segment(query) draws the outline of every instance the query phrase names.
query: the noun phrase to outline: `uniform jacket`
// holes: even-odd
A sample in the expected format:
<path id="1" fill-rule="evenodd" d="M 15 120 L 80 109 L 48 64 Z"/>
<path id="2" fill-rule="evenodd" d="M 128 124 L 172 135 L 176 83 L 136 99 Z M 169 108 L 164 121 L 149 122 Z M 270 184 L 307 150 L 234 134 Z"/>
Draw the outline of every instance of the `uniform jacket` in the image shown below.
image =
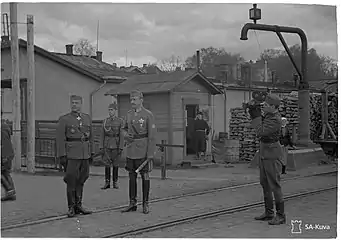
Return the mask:
<path id="1" fill-rule="evenodd" d="M 252 120 L 251 125 L 256 131 L 257 138 L 260 138 L 260 155 L 262 159 L 267 160 L 276 160 L 276 159 L 280 160 L 282 156 L 282 149 L 279 141 L 281 126 L 281 118 L 279 112 L 273 113 L 267 113 L 262 120 L 262 117 L 258 117 Z"/>
<path id="2" fill-rule="evenodd" d="M 124 122 L 122 118 L 116 117 L 109 117 L 105 119 L 104 118 L 101 130 L 100 143 L 100 148 L 105 149 L 123 149 L 124 142 L 124 138 L 122 132 L 123 127 L 124 129 Z"/>
<path id="3" fill-rule="evenodd" d="M 133 136 L 133 141 L 130 143 L 128 143 L 127 150 L 127 158 L 136 159 L 149 158 L 153 158 L 156 150 L 156 143 L 155 139 L 156 131 L 155 122 L 152 112 L 142 107 L 140 112 L 136 112 L 133 110 L 128 111 L 126 121 L 125 128 L 126 134 L 129 134 Z"/>
<path id="4" fill-rule="evenodd" d="M 94 151 L 94 145 L 92 129 L 92 123 L 89 114 L 80 113 L 79 116 L 75 113 L 72 112 L 67 114 L 60 117 L 58 122 L 57 133 L 57 156 L 60 157 L 65 156 L 69 159 L 89 159 Z"/>
<path id="5" fill-rule="evenodd" d="M 1 157 L 5 157 L 10 158 L 14 157 L 14 152 L 12 143 L 11 138 L 11 131 L 10 127 L 6 123 L 2 121 L 1 124 Z"/>

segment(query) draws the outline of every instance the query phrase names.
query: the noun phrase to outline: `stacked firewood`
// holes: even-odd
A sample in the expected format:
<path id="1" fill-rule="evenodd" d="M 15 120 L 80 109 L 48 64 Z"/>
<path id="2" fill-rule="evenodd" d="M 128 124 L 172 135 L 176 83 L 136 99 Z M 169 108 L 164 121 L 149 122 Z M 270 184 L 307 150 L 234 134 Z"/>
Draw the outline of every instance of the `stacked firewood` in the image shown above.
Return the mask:
<path id="1" fill-rule="evenodd" d="M 250 120 L 243 108 L 234 108 L 230 110 L 231 114 L 230 123 L 230 138 L 240 140 L 240 161 L 251 161 L 255 153 L 259 148 L 259 143 L 256 139 L 255 130 L 249 127 Z M 321 116 L 322 104 L 321 95 L 310 95 L 310 122 L 311 139 L 313 140 L 320 137 L 322 128 L 322 114 Z M 292 134 L 293 126 L 296 126 L 296 133 L 299 134 L 298 123 L 299 119 L 298 100 L 297 96 L 286 96 L 282 98 L 282 103 L 279 109 L 281 116 L 286 117 L 289 121 L 289 130 Z M 328 110 L 328 121 L 335 135 L 337 136 L 337 122 L 338 118 L 337 111 L 338 104 L 336 95 L 327 97 L 329 101 Z M 329 133 L 329 138 L 333 137 Z"/>
<path id="2" fill-rule="evenodd" d="M 255 153 L 259 147 L 259 143 L 256 137 L 255 130 L 249 127 L 250 122 L 250 118 L 248 116 L 245 112 L 243 108 L 235 108 L 231 109 L 230 132 L 230 138 L 235 139 L 240 141 L 240 149 L 239 151 L 240 161 L 251 161 Z"/>

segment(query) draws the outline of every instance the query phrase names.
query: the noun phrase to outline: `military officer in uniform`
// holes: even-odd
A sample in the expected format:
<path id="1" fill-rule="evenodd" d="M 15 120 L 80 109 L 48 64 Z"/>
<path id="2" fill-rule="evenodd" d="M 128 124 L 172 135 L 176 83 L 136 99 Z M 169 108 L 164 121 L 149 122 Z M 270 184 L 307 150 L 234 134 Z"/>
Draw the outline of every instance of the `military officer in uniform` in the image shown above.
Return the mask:
<path id="1" fill-rule="evenodd" d="M 145 214 L 149 213 L 149 207 L 148 202 L 149 198 L 150 182 L 149 173 L 152 169 L 152 163 L 156 148 L 155 138 L 156 130 L 153 113 L 143 107 L 143 94 L 139 91 L 135 90 L 130 93 L 130 99 L 132 106 L 132 110 L 128 111 L 126 120 L 125 133 L 125 138 L 127 142 L 127 150 L 126 169 L 129 173 L 129 192 L 130 204 L 123 212 L 137 211 L 137 173 L 135 172 L 143 162 L 147 160 L 148 164 L 145 165 L 140 172 L 142 180 L 142 189 L 143 211 Z"/>
<path id="2" fill-rule="evenodd" d="M 1 201 L 12 201 L 16 200 L 16 193 L 14 183 L 12 178 L 10 174 L 11 173 L 12 163 L 14 156 L 14 152 L 12 143 L 11 138 L 12 132 L 10 128 L 6 122 L 2 119 L 1 120 L 1 183 L 5 191 L 5 196 L 1 198 Z M 1 110 L 1 119 L 3 114 Z"/>
<path id="3" fill-rule="evenodd" d="M 108 108 L 109 112 L 109 117 L 103 120 L 103 126 L 101 132 L 100 143 L 100 147 L 103 152 L 103 158 L 105 165 L 105 185 L 100 189 L 106 189 L 110 188 L 111 166 L 113 170 L 113 188 L 118 189 L 118 176 L 119 162 L 124 143 L 124 140 L 122 134 L 122 130 L 124 126 L 124 123 L 122 118 L 117 117 L 118 113 L 117 112 L 117 103 L 111 103 Z"/>
<path id="4" fill-rule="evenodd" d="M 280 181 L 282 166 L 281 159 L 282 161 L 282 149 L 279 142 L 281 131 L 281 117 L 278 110 L 281 101 L 276 95 L 270 94 L 265 99 L 265 101 L 261 107 L 249 109 L 249 113 L 252 120 L 251 125 L 256 131 L 257 137 L 260 137 L 260 161 L 259 165 L 260 171 L 260 183 L 263 189 L 265 207 L 265 211 L 261 216 L 254 218 L 257 220 L 261 220 L 265 221 L 268 220 L 270 225 L 275 225 L 284 224 L 286 220 L 284 209 L 284 204 L 282 191 Z M 273 203 L 273 194 L 275 199 L 276 215 L 274 218 Z"/>
<path id="5" fill-rule="evenodd" d="M 92 158 L 94 149 L 93 145 L 92 124 L 90 116 L 81 112 L 82 100 L 81 96 L 72 95 L 70 99 L 71 105 L 71 112 L 59 118 L 57 132 L 57 154 L 61 162 L 66 166 L 66 170 L 64 180 L 67 186 L 68 217 L 73 217 L 77 214 L 91 214 L 91 211 L 85 209 L 82 205 L 83 191 L 84 185 L 89 176 L 89 165 Z"/>

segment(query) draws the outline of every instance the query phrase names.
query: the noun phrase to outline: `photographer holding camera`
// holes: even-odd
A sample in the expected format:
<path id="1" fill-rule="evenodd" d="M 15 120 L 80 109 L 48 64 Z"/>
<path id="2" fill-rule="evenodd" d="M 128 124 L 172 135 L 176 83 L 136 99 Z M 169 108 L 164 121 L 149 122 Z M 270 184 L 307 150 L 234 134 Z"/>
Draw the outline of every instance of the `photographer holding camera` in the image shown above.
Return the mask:
<path id="1" fill-rule="evenodd" d="M 254 219 L 263 221 L 270 220 L 269 225 L 275 225 L 284 224 L 286 221 L 284 210 L 284 204 L 282 191 L 280 183 L 280 178 L 282 167 L 281 159 L 282 155 L 282 149 L 279 142 L 281 131 L 281 117 L 278 110 L 281 100 L 276 95 L 270 94 L 265 97 L 265 102 L 260 102 L 255 96 L 253 101 L 247 105 L 247 109 L 252 121 L 251 126 L 256 130 L 256 134 L 260 141 L 260 159 L 259 163 L 260 175 L 260 183 L 263 189 L 265 208 L 265 212 L 260 216 Z M 276 209 L 276 215 L 274 218 L 273 203 L 273 196 L 274 194 Z"/>

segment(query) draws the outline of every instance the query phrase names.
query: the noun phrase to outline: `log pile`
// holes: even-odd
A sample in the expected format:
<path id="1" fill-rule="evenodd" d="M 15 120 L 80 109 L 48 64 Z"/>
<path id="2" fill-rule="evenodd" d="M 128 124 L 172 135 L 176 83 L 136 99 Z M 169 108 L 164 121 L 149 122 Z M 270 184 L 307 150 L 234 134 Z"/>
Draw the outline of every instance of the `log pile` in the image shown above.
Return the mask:
<path id="1" fill-rule="evenodd" d="M 251 161 L 255 153 L 259 147 L 259 142 L 256 138 L 255 130 L 249 127 L 250 122 L 250 118 L 246 114 L 243 108 L 235 108 L 231 109 L 230 132 L 229 134 L 231 139 L 239 140 L 240 146 L 239 154 L 240 158 L 240 161 Z"/>
<path id="2" fill-rule="evenodd" d="M 231 114 L 229 134 L 231 139 L 236 139 L 240 140 L 240 161 L 251 161 L 259 147 L 259 142 L 257 141 L 254 129 L 248 127 L 250 120 L 243 108 L 234 108 L 230 110 Z M 292 134 L 293 126 L 296 126 L 296 133 L 299 134 L 298 123 L 298 97 L 290 95 L 282 98 L 282 103 L 279 109 L 281 115 L 289 120 L 289 130 Z M 310 98 L 311 124 L 310 122 L 311 139 L 314 140 L 320 137 L 322 129 L 321 111 L 322 109 L 322 99 L 321 95 L 311 95 Z M 328 121 L 335 135 L 337 136 L 337 128 L 338 126 L 337 122 L 338 118 L 337 111 L 338 104 L 337 100 L 337 96 L 328 96 L 329 103 L 328 108 Z M 333 137 L 329 133 L 329 138 Z"/>

